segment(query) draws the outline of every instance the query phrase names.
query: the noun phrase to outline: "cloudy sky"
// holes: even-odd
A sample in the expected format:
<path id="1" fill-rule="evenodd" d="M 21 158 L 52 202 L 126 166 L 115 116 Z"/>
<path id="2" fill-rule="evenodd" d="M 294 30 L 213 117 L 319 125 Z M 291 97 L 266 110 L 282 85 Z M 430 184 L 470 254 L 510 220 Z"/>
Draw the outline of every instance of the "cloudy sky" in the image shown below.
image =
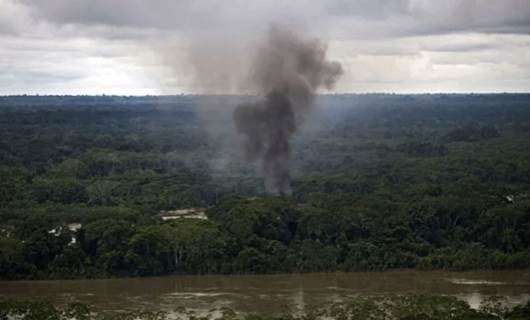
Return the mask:
<path id="1" fill-rule="evenodd" d="M 244 76 L 246 59 L 253 46 L 272 24 L 284 26 L 311 38 L 318 38 L 328 43 L 328 56 L 342 63 L 345 74 L 334 91 L 343 92 L 530 92 L 530 0 L 290 0 L 192 0 L 0 0 L 0 94 L 120 94 L 128 95 L 212 92 L 235 93 L 239 91 L 237 83 Z M 197 83 L 198 72 L 202 79 L 209 79 L 209 83 Z"/>

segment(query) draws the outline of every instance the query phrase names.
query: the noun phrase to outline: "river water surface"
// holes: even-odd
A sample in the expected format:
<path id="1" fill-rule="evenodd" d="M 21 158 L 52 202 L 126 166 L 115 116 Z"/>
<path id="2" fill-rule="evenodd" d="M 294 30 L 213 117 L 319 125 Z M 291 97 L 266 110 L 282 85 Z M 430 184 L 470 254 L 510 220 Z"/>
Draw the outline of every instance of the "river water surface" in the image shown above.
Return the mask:
<path id="1" fill-rule="evenodd" d="M 101 310 L 119 310 L 145 308 L 164 310 L 172 310 L 179 307 L 207 310 L 225 306 L 241 312 L 280 312 L 287 309 L 300 310 L 310 305 L 346 300 L 351 296 L 367 294 L 390 294 L 421 293 L 453 295 L 467 302 L 476 309 L 482 300 L 491 296 L 504 296 L 509 304 L 518 304 L 530 300 L 530 270 L 503 271 L 456 272 L 403 270 L 383 272 L 293 274 L 286 275 L 172 276 L 152 278 L 140 278 L 92 280 L 13 281 L 9 282 L 0 282 L 0 297 L 44 299 L 60 305 L 71 302 L 79 302 L 88 303 Z"/>

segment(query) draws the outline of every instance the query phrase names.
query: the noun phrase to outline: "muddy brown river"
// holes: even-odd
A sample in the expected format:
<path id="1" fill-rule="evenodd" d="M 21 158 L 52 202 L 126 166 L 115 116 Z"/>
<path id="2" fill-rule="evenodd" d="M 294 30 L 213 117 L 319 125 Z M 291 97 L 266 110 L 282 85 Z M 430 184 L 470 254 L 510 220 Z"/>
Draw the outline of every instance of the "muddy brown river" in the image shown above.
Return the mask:
<path id="1" fill-rule="evenodd" d="M 108 279 L 102 280 L 68 280 L 0 282 L 0 297 L 43 298 L 59 305 L 70 302 L 80 302 L 92 304 L 95 308 L 103 310 L 118 310 L 142 308 L 172 310 L 181 306 L 189 308 L 207 310 L 217 307 L 225 306 L 241 312 L 280 312 L 288 308 L 292 310 L 300 310 L 309 305 L 340 301 L 356 295 L 373 294 L 425 293 L 452 295 L 466 301 L 473 307 L 477 307 L 483 299 L 492 296 L 504 296 L 509 304 L 518 304 L 530 300 L 530 270 L 456 272 L 404 270 L 381 272 L 293 274 L 285 275 L 253 275 L 171 276 L 151 278 Z"/>

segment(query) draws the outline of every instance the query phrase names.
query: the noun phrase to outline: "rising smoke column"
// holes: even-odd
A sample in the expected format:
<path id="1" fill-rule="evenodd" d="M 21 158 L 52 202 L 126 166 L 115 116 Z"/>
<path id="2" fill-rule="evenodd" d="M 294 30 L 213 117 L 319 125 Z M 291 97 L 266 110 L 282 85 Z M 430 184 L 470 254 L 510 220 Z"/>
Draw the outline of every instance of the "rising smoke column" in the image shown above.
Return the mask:
<path id="1" fill-rule="evenodd" d="M 303 39 L 291 32 L 274 27 L 269 30 L 268 38 L 255 56 L 253 72 L 250 78 L 250 84 L 256 88 L 262 100 L 252 104 L 243 104 L 236 107 L 233 116 L 238 133 L 243 136 L 245 156 L 250 160 L 261 160 L 266 190 L 274 194 L 290 194 L 290 186 L 289 163 L 291 152 L 290 140 L 293 135 L 302 125 L 306 116 L 313 109 L 315 92 L 322 87 L 330 90 L 342 72 L 341 64 L 326 60 L 326 45 L 319 41 Z"/>

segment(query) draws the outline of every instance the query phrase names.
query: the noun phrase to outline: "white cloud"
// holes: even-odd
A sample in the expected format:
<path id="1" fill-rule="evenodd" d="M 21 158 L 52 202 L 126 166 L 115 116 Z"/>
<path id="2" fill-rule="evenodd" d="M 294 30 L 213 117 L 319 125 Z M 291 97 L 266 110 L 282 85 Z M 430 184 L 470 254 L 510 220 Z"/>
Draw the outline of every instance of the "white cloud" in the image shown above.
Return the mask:
<path id="1" fill-rule="evenodd" d="M 236 65 L 243 64 L 248 55 L 246 43 L 254 42 L 272 21 L 329 40 L 330 57 L 342 61 L 346 73 L 336 90 L 348 92 L 405 92 L 530 91 L 530 0 L 449 0 L 439 1 L 417 0 L 319 0 L 267 1 L 219 0 L 176 1 L 162 0 L 53 0 L 41 1 L 19 0 L 0 0 L 0 94 L 23 93 L 72 93 L 145 94 L 190 92 L 198 89 L 193 74 L 211 69 L 211 84 L 202 84 L 202 91 L 208 91 L 209 85 L 218 88 L 221 81 L 228 93 L 238 91 L 232 78 L 241 78 Z M 205 63 L 194 66 L 190 62 L 199 58 Z"/>

